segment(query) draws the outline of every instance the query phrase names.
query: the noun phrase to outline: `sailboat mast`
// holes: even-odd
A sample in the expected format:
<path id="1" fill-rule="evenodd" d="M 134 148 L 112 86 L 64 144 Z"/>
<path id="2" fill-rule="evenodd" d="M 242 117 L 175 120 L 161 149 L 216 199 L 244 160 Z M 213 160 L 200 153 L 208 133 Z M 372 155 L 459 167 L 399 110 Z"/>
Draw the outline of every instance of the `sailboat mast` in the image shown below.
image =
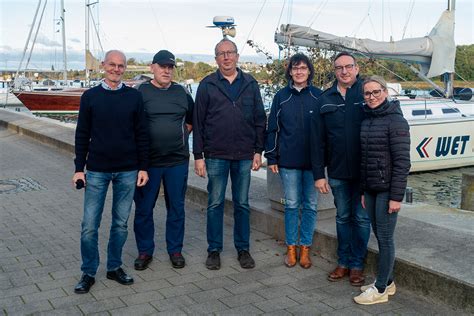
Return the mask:
<path id="1" fill-rule="evenodd" d="M 62 36 L 63 56 L 63 66 L 64 68 L 63 73 L 63 77 L 64 83 L 67 87 L 67 63 L 66 44 L 65 25 L 65 17 L 64 0 L 61 0 L 61 16 L 62 32 Z"/>
<path id="2" fill-rule="evenodd" d="M 453 97 L 453 93 L 454 89 L 453 84 L 454 86 L 454 73 L 447 73 L 443 76 L 445 87 L 445 95 L 448 99 L 449 98 Z M 455 0 L 448 0 L 448 6 L 447 10 L 450 11 L 454 11 L 455 9 Z"/>
<path id="3" fill-rule="evenodd" d="M 85 85 L 88 87 L 90 84 L 90 72 L 89 68 L 87 64 L 87 55 L 89 51 L 89 12 L 90 0 L 86 0 L 85 9 L 85 57 L 86 65 L 85 74 L 86 76 L 85 81 Z"/>

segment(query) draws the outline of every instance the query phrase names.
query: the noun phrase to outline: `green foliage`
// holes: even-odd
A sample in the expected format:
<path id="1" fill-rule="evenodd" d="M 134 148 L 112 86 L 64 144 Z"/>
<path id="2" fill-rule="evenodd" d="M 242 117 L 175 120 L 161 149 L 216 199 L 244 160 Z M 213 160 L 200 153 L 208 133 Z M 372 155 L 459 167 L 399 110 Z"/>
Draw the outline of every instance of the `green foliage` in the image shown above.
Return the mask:
<path id="1" fill-rule="evenodd" d="M 474 44 L 469 45 L 463 45 L 457 46 L 456 55 L 455 70 L 457 74 L 461 77 L 465 79 L 470 81 L 474 80 Z"/>

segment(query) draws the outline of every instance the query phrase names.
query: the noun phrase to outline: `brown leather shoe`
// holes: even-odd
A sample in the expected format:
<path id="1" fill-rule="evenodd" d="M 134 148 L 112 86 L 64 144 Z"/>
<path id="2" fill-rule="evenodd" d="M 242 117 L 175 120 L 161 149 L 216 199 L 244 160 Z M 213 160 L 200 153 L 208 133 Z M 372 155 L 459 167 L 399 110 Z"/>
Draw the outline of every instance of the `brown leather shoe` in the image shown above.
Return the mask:
<path id="1" fill-rule="evenodd" d="M 291 246 L 287 246 L 287 254 L 285 258 L 285 265 L 288 267 L 293 267 L 296 265 L 297 261 L 297 249 L 296 245 L 289 245 Z"/>
<path id="2" fill-rule="evenodd" d="M 300 246 L 300 266 L 305 269 L 311 268 L 312 264 L 310 256 L 310 246 Z"/>
<path id="3" fill-rule="evenodd" d="M 360 286 L 364 285 L 365 281 L 365 276 L 363 275 L 363 271 L 359 269 L 351 269 L 350 272 L 349 279 L 352 286 Z"/>
<path id="4" fill-rule="evenodd" d="M 349 274 L 349 270 L 350 269 L 338 266 L 337 266 L 335 270 L 328 275 L 328 280 L 334 282 L 342 280 L 343 278 Z"/>

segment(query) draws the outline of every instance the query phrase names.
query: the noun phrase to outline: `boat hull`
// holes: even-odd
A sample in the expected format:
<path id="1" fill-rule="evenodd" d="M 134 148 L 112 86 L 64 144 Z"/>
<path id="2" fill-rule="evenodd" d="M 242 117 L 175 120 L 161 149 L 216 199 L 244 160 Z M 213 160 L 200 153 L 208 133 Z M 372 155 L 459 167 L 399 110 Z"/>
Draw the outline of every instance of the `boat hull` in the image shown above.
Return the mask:
<path id="1" fill-rule="evenodd" d="M 410 122 L 411 146 L 411 172 L 436 170 L 454 168 L 474 165 L 474 117 L 468 118 L 459 118 L 451 120 L 442 120 L 414 121 Z"/>
<path id="2" fill-rule="evenodd" d="M 80 104 L 80 99 L 83 93 L 87 89 L 73 89 L 75 90 L 52 91 L 13 91 L 14 95 L 33 113 L 42 114 L 55 114 L 78 113 Z"/>

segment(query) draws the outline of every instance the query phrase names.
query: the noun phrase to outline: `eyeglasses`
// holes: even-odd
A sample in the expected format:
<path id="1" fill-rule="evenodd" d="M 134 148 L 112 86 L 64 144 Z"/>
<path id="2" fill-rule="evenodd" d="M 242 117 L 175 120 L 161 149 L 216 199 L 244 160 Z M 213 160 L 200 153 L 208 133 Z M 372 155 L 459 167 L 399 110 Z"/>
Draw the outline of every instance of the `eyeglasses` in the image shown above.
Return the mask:
<path id="1" fill-rule="evenodd" d="M 299 72 L 304 72 L 308 70 L 308 67 L 306 66 L 301 66 L 299 67 L 293 67 L 292 66 L 291 71 L 297 72 L 301 71 Z"/>
<path id="2" fill-rule="evenodd" d="M 218 52 L 216 55 L 216 57 L 232 57 L 236 55 L 238 53 L 235 51 L 226 51 L 222 52 Z"/>
<path id="3" fill-rule="evenodd" d="M 381 92 L 384 91 L 381 89 L 375 89 L 377 90 L 369 91 L 365 91 L 364 93 L 364 97 L 365 99 L 369 99 L 371 95 L 375 98 L 377 98 L 381 96 Z"/>
<path id="4" fill-rule="evenodd" d="M 336 72 L 341 72 L 344 68 L 347 71 L 351 71 L 354 67 L 356 65 L 352 64 L 346 64 L 348 65 L 340 66 L 335 66 L 334 68 Z"/>

